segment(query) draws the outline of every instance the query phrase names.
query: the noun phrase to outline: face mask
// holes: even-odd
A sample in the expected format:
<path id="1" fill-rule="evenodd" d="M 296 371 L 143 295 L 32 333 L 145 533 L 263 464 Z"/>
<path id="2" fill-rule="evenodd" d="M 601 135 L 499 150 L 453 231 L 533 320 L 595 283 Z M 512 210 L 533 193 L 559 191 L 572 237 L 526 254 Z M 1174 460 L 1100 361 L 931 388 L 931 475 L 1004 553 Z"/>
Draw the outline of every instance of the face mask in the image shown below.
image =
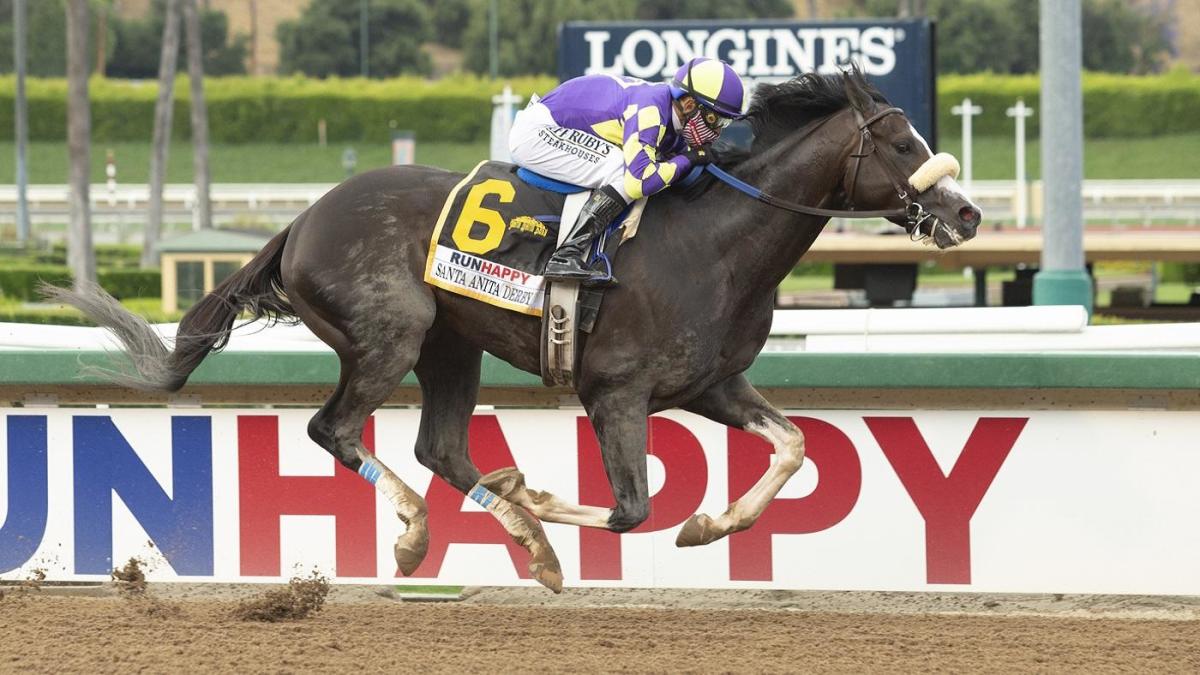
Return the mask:
<path id="1" fill-rule="evenodd" d="M 698 108 L 684 123 L 682 131 L 683 136 L 688 145 L 695 148 L 710 143 L 719 137 L 720 131 L 708 125 L 704 120 Z"/>

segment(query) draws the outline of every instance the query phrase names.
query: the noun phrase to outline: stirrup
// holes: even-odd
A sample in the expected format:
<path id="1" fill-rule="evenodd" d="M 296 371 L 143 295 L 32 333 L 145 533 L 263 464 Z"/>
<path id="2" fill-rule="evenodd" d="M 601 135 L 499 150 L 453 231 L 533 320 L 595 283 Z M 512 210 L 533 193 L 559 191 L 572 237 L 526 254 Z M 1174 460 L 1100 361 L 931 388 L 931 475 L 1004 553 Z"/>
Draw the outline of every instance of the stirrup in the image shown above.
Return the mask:
<path id="1" fill-rule="evenodd" d="M 558 281 L 575 281 L 585 285 L 598 285 L 602 286 L 615 285 L 617 281 L 604 271 L 580 266 L 577 261 L 572 260 L 555 269 L 550 263 L 543 274 L 544 279 L 551 282 Z"/>
<path id="2" fill-rule="evenodd" d="M 553 269 L 548 266 L 542 277 L 549 281 L 580 281 L 589 280 L 598 277 L 602 278 L 606 276 L 602 271 L 579 267 L 568 267 Z"/>

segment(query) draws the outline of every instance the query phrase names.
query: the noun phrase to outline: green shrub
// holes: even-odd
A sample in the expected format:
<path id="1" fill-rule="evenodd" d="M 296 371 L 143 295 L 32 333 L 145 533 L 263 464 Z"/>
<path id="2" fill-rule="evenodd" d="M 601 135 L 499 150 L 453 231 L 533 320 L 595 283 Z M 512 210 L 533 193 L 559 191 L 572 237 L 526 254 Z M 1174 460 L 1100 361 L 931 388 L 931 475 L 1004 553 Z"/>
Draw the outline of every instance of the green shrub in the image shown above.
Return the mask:
<path id="1" fill-rule="evenodd" d="M 82 326 L 91 326 L 95 325 L 78 312 L 63 310 L 36 310 L 2 307 L 0 311 L 0 322 L 57 325 Z"/>
<path id="2" fill-rule="evenodd" d="M 56 285 L 71 285 L 72 276 L 67 268 L 62 266 L 41 265 L 24 267 L 0 267 L 0 297 L 28 302 L 41 300 L 36 290 L 40 281 L 44 281 Z M 142 297 L 156 297 L 161 295 L 161 274 L 158 270 L 118 269 L 101 269 L 98 273 L 98 281 L 103 288 L 119 299 Z"/>
<path id="3" fill-rule="evenodd" d="M 98 281 L 103 288 L 118 299 L 157 297 L 161 297 L 161 272 L 157 270 L 125 269 L 111 269 L 98 271 Z"/>
<path id="4" fill-rule="evenodd" d="M 1200 263 L 1183 263 L 1169 262 L 1161 264 L 1160 281 L 1168 283 L 1200 284 Z"/>
<path id="5" fill-rule="evenodd" d="M 137 268 L 140 264 L 141 247 L 134 245 L 124 245 L 103 244 L 94 246 L 97 269 L 112 268 Z M 46 265 L 67 266 L 67 249 L 65 243 L 58 243 L 46 250 L 37 252 L 32 259 L 39 265 Z"/>
<path id="6" fill-rule="evenodd" d="M 316 142 L 318 121 L 325 118 L 330 142 L 362 141 L 388 143 L 393 130 L 412 130 L 419 141 L 470 142 L 488 138 L 493 97 L 507 83 L 520 96 L 549 91 L 556 81 L 547 77 L 527 77 L 497 82 L 473 76 L 462 76 L 433 82 L 412 76 L 384 80 L 231 77 L 205 79 L 205 90 L 209 111 L 210 139 L 216 143 L 275 142 Z M 157 86 L 152 82 L 93 79 L 90 88 L 93 140 L 98 141 L 150 141 Z M 29 79 L 27 85 L 30 139 L 58 141 L 65 137 L 66 81 L 61 79 Z M 186 76 L 176 81 L 173 138 L 186 139 L 189 134 L 189 94 Z M 0 140 L 12 140 L 14 80 L 10 77 L 0 77 Z"/>
<path id="7" fill-rule="evenodd" d="M 0 322 L 8 322 L 61 325 L 95 325 L 74 308 L 66 307 L 25 307 L 18 301 L 8 301 L 0 300 Z M 179 321 L 183 312 L 167 313 L 162 311 L 160 298 L 126 298 L 121 301 L 125 308 L 152 323 L 159 323 Z"/>
<path id="8" fill-rule="evenodd" d="M 25 301 L 35 301 L 40 299 L 37 293 L 38 282 L 44 281 L 56 285 L 70 285 L 72 277 L 65 267 L 43 265 L 26 267 L 8 267 L 0 268 L 0 297 Z"/>
<path id="9" fill-rule="evenodd" d="M 1176 70 L 1162 75 L 1136 76 L 1101 73 L 1085 73 L 1083 79 L 1084 115 L 1084 135 L 1090 138 L 1113 137 L 1137 137 L 1200 132 L 1200 116 L 1194 112 L 1200 109 L 1200 75 Z M 1012 135 L 1014 122 L 1004 112 L 1021 97 L 1036 113 L 1026 121 L 1027 134 L 1032 138 L 1038 134 L 1040 115 L 1040 83 L 1037 75 L 1010 75 L 974 74 L 941 76 L 938 81 L 938 128 L 941 135 L 956 137 L 961 133 L 961 118 L 951 114 L 951 108 L 967 97 L 984 109 L 973 121 L 973 131 L 980 135 Z"/>
<path id="10" fill-rule="evenodd" d="M 816 276 L 817 277 L 826 276 L 833 277 L 833 263 L 823 262 L 805 262 L 801 261 L 791 271 L 791 276 L 800 277 Z"/>
<path id="11" fill-rule="evenodd" d="M 393 130 L 412 130 L 419 141 L 471 142 L 487 139 L 490 130 L 491 98 L 506 83 L 520 96 L 547 92 L 556 82 L 549 77 L 527 77 L 495 82 L 472 76 L 462 76 L 435 81 L 408 76 L 386 80 L 234 77 L 206 78 L 205 88 L 209 109 L 210 136 L 214 143 L 282 142 L 315 143 L 319 119 L 326 119 L 329 142 L 388 142 Z M 1091 137 L 1138 136 L 1200 132 L 1200 75 L 1177 70 L 1162 75 L 1144 76 L 1086 73 L 1083 80 L 1085 136 Z M 945 75 L 938 79 L 939 131 L 948 136 L 958 136 L 961 122 L 949 110 L 967 96 L 985 109 L 973 122 L 980 135 L 1010 135 L 1013 121 L 1004 112 L 1020 97 L 1037 112 L 1027 120 L 1029 136 L 1037 135 L 1040 113 L 1038 76 L 981 74 Z M 90 83 L 93 137 L 97 142 L 150 140 L 156 94 L 155 82 L 95 79 Z M 59 141 L 65 137 L 66 80 L 33 78 L 27 81 L 30 134 L 33 140 Z M 182 141 L 190 136 L 187 78 L 176 81 L 173 137 Z M 0 140 L 12 140 L 14 79 L 0 76 Z"/>

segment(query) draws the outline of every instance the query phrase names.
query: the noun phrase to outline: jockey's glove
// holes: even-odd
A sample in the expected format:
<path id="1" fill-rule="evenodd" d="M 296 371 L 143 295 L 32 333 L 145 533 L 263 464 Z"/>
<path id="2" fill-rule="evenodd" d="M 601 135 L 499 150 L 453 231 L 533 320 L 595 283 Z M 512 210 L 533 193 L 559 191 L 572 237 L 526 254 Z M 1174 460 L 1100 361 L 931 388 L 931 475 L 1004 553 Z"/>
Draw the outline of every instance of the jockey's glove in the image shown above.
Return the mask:
<path id="1" fill-rule="evenodd" d="M 704 145 L 698 148 L 689 146 L 680 154 L 688 159 L 693 166 L 705 165 L 711 163 L 714 158 L 711 150 L 708 145 Z"/>

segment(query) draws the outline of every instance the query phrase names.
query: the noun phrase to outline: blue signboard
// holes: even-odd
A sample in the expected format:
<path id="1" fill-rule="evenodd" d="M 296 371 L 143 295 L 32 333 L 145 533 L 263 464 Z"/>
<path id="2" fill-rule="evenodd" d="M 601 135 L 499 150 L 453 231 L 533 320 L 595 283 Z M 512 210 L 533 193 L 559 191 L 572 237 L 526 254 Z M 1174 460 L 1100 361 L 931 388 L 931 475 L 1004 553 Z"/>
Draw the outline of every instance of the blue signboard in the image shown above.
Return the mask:
<path id="1" fill-rule="evenodd" d="M 570 22 L 561 25 L 559 47 L 559 76 L 561 80 L 594 73 L 625 75 L 653 81 L 669 79 L 678 67 L 694 56 L 717 57 L 729 63 L 748 83 L 784 81 L 806 72 L 833 73 L 855 61 L 893 104 L 903 108 L 919 132 L 934 146 L 936 142 L 936 103 L 933 25 L 928 19 L 815 22 L 788 20 L 750 21 Z"/>

